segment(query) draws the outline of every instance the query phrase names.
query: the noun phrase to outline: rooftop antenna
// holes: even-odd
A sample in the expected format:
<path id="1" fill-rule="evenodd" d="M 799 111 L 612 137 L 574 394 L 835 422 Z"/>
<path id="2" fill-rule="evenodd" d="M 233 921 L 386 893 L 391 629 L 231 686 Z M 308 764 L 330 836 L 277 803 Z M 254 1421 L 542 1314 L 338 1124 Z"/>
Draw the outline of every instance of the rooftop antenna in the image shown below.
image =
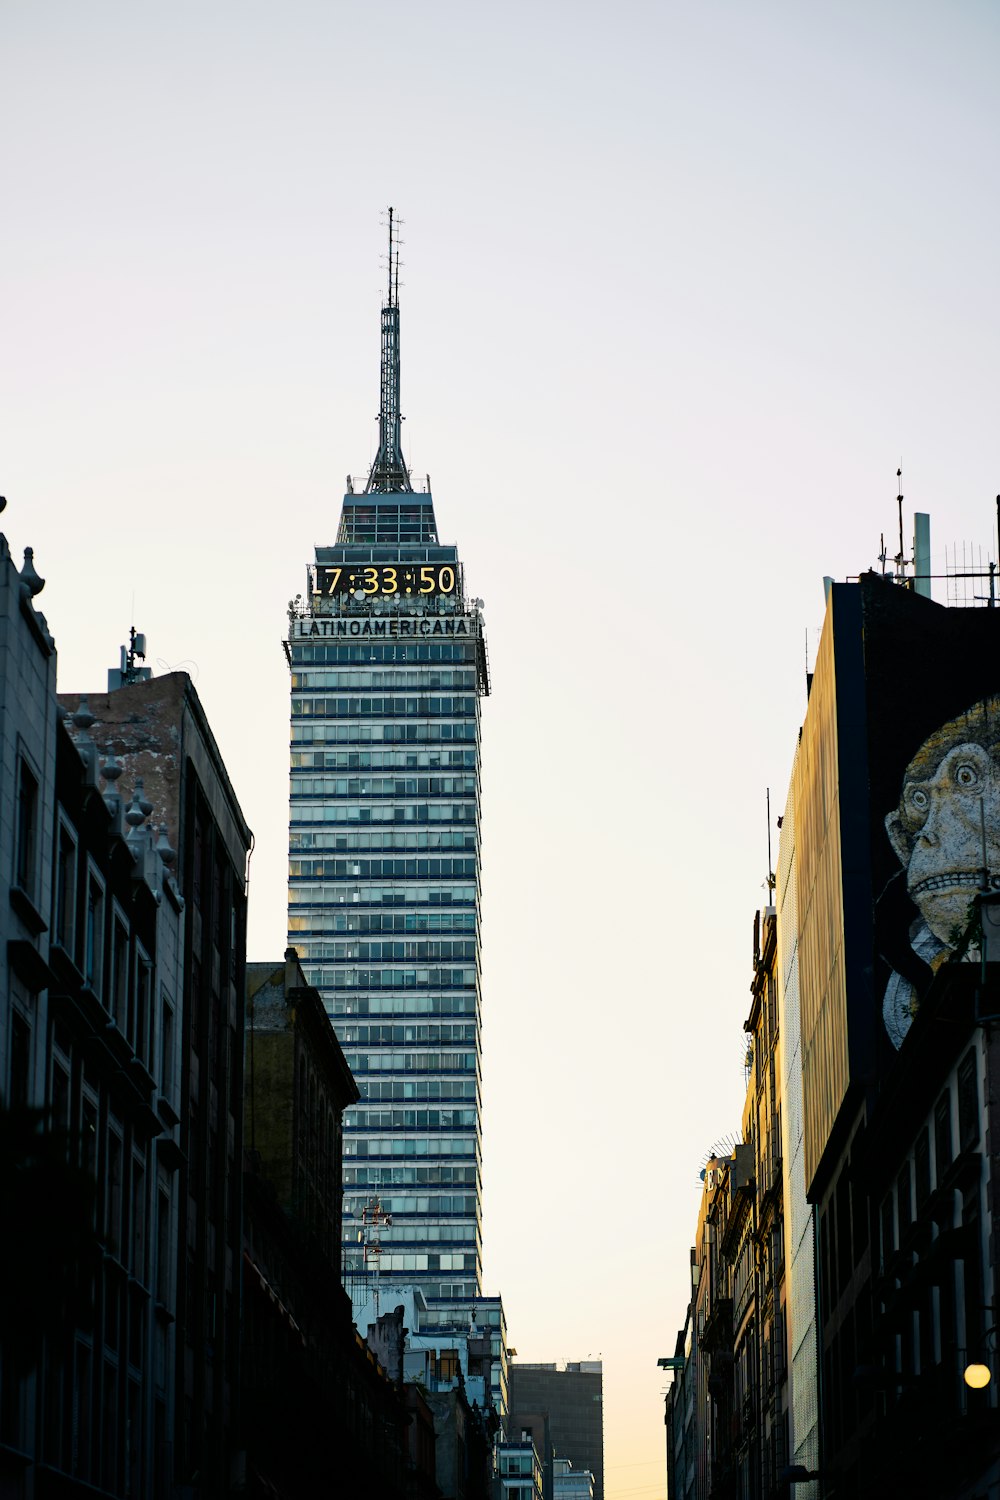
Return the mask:
<path id="1" fill-rule="evenodd" d="M 770 797 L 770 791 L 768 786 L 766 792 L 767 825 L 768 864 L 767 887 L 769 900 L 768 905 L 773 904 L 773 897 L 776 886 L 776 878 L 772 861 L 771 826 Z"/>
<path id="2" fill-rule="evenodd" d="M 374 1195 L 366 1201 L 362 1214 L 362 1229 L 358 1235 L 363 1244 L 363 1264 L 365 1273 L 370 1274 L 376 1319 L 379 1315 L 380 1281 L 382 1248 L 381 1235 L 383 1229 L 392 1224 L 391 1214 L 382 1208 L 381 1197 Z"/>
<path id="3" fill-rule="evenodd" d="M 901 486 L 901 477 L 902 471 L 900 466 L 897 470 L 897 492 L 899 535 L 899 553 L 894 560 L 898 566 L 898 576 L 901 581 L 905 576 L 905 558 L 903 528 L 903 494 Z"/>
<path id="4" fill-rule="evenodd" d="M 380 380 L 379 447 L 365 486 L 364 494 L 413 493 L 410 475 L 402 453 L 401 440 L 399 302 L 399 228 L 391 205 L 388 209 L 388 258 L 387 297 L 381 312 L 381 357 Z"/>

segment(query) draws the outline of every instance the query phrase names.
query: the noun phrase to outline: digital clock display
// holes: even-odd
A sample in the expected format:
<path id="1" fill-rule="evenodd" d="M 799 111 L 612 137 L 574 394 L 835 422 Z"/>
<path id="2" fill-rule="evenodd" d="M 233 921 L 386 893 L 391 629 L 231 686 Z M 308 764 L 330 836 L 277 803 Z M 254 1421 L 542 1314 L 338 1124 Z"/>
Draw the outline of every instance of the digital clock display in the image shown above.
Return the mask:
<path id="1" fill-rule="evenodd" d="M 316 565 L 313 578 L 313 595 L 333 596 L 347 594 L 358 597 L 391 596 L 415 597 L 454 593 L 456 588 L 456 568 L 448 564 L 408 564 L 380 565 L 344 567 L 329 565 Z"/>

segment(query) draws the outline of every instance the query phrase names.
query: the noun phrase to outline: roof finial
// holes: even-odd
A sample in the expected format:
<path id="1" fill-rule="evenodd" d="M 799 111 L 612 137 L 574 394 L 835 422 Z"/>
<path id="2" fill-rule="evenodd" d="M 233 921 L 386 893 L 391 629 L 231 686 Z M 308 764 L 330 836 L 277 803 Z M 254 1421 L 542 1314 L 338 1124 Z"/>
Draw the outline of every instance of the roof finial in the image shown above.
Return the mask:
<path id="1" fill-rule="evenodd" d="M 365 487 L 365 493 L 412 493 L 412 485 L 401 447 L 399 321 L 399 230 L 394 218 L 394 209 L 390 206 L 388 210 L 389 245 L 387 295 L 381 314 L 381 364 L 379 430 L 379 448 Z"/>

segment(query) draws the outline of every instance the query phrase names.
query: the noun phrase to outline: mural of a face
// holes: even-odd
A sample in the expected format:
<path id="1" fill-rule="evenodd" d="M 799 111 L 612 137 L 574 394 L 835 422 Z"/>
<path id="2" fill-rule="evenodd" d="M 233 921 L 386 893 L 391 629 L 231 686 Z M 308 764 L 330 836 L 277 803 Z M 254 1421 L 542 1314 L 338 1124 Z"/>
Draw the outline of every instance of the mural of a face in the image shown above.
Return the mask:
<path id="1" fill-rule="evenodd" d="M 1000 885 L 1000 700 L 990 698 L 934 733 L 921 747 L 905 772 L 899 805 L 885 818 L 885 827 L 896 854 L 907 871 L 907 890 L 931 933 L 944 946 L 952 949 L 968 925 L 973 899 L 980 886 L 984 855 L 992 886 Z"/>

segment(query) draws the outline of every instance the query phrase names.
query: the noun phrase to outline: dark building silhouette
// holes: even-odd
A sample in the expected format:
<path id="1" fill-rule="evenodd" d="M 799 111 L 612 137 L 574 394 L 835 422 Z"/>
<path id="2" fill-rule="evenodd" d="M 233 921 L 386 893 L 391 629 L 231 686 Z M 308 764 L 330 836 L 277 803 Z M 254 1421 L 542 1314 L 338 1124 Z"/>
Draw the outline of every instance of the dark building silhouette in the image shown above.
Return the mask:
<path id="1" fill-rule="evenodd" d="M 350 1302 L 340 1275 L 341 1157 L 343 1112 L 359 1095 L 317 990 L 307 985 L 294 949 L 288 949 L 281 964 L 251 964 L 247 976 L 247 1047 L 245 1215 L 243 1266 L 243 1443 L 247 1494 L 289 1500 L 322 1493 L 434 1496 L 416 1481 L 423 1459 L 419 1403 L 413 1404 L 412 1462 L 408 1449 L 411 1416 L 405 1394 L 353 1327 Z"/>
<path id="2" fill-rule="evenodd" d="M 5 1235 L 5 1295 L 0 1350 L 0 1476 L 10 1493 L 160 1496 L 225 1492 L 230 1480 L 238 1339 L 239 1173 L 231 1170 L 241 1145 L 242 1009 L 232 1003 L 243 978 L 246 829 L 193 686 L 184 675 L 127 684 L 109 695 L 57 697 L 55 644 L 33 602 L 42 585 L 29 561 L 18 575 L 0 541 L 0 663 L 2 804 L 15 814 L 0 821 L 0 1074 L 4 1208 L 22 1222 L 18 1236 Z"/>
<path id="3" fill-rule="evenodd" d="M 176 850 L 177 881 L 183 901 L 182 955 L 183 991 L 169 1021 L 180 1032 L 179 1099 L 180 1131 L 177 1322 L 176 1428 L 173 1438 L 173 1478 L 197 1496 L 225 1493 L 237 1461 L 239 1370 L 239 1272 L 242 1249 L 241 1224 L 243 1065 L 243 1008 L 246 929 L 246 860 L 252 841 L 193 683 L 184 672 L 133 683 L 86 700 L 98 723 L 102 745 L 117 756 L 124 781 L 141 776 L 154 823 L 161 825 L 164 843 Z M 59 701 L 71 713 L 78 709 L 80 696 L 63 694 Z"/>

